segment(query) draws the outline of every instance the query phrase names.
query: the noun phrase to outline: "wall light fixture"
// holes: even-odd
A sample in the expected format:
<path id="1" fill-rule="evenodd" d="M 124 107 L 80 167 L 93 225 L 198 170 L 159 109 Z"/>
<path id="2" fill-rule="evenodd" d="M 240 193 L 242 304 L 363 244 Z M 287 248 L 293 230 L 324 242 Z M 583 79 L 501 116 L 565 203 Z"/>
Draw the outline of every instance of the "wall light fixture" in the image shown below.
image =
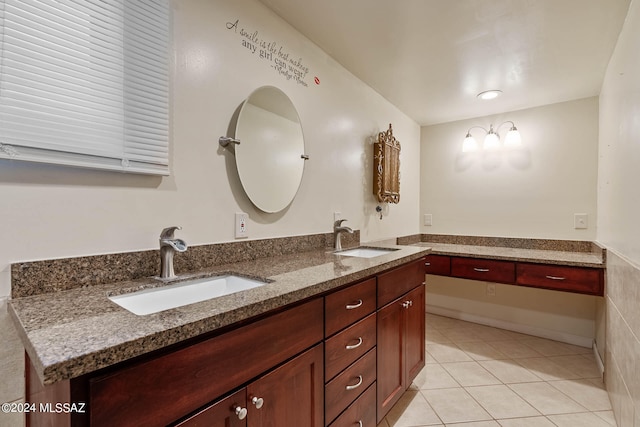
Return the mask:
<path id="1" fill-rule="evenodd" d="M 465 152 L 471 152 L 476 151 L 480 148 L 475 138 L 470 134 L 471 130 L 478 128 L 484 130 L 486 134 L 483 143 L 482 150 L 497 150 L 500 146 L 500 137 L 498 131 L 504 124 L 510 124 L 511 126 L 506 135 L 504 145 L 507 148 L 518 148 L 521 144 L 521 136 L 515 125 L 512 121 L 505 121 L 494 129 L 493 125 L 491 123 L 489 130 L 486 129 L 480 126 L 474 126 L 469 129 L 463 142 L 462 151 Z"/>

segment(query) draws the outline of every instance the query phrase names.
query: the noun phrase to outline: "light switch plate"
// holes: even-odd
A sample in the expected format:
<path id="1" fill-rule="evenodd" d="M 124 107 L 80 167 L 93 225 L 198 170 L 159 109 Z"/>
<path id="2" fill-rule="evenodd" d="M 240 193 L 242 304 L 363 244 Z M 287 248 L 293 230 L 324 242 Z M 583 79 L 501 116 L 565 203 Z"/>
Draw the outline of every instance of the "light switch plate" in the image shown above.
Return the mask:
<path id="1" fill-rule="evenodd" d="M 245 213 L 235 213 L 235 238 L 244 238 L 248 237 L 248 215 Z"/>
<path id="2" fill-rule="evenodd" d="M 423 217 L 423 224 L 426 226 L 432 226 L 432 214 L 424 214 Z"/>
<path id="3" fill-rule="evenodd" d="M 587 229 L 588 227 L 588 215 L 583 213 L 578 213 L 574 214 L 574 228 L 577 229 Z"/>

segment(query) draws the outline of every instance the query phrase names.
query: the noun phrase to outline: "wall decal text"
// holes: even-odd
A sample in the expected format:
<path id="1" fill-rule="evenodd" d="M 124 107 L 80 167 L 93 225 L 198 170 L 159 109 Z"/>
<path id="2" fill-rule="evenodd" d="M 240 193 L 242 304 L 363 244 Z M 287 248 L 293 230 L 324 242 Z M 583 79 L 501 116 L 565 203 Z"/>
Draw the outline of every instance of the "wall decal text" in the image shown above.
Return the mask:
<path id="1" fill-rule="evenodd" d="M 268 41 L 262 38 L 257 30 L 248 29 L 239 26 L 239 18 L 234 21 L 227 21 L 226 28 L 233 31 L 239 35 L 241 44 L 246 50 L 259 59 L 268 62 L 271 68 L 275 70 L 278 74 L 287 80 L 291 80 L 305 87 L 309 87 L 305 79 L 309 72 L 309 68 L 303 61 L 301 57 L 297 58 L 281 44 L 274 41 Z"/>

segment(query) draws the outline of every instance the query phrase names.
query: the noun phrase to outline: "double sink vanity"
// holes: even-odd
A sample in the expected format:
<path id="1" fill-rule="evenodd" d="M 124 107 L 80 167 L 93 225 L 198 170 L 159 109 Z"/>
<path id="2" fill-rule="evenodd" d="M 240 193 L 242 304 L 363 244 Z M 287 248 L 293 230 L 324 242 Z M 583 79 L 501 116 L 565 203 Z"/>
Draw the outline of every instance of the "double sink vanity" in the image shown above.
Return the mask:
<path id="1" fill-rule="evenodd" d="M 26 401 L 36 405 L 58 402 L 86 404 L 83 411 L 62 413 L 28 412 L 28 425 L 79 426 L 148 425 L 213 426 L 377 426 L 425 364 L 425 274 L 440 275 L 601 295 L 605 253 L 596 251 L 590 242 L 525 241 L 519 249 L 512 241 L 479 242 L 425 235 L 382 248 L 358 247 L 338 252 L 328 249 L 326 236 L 316 236 L 297 244 L 303 247 L 259 257 L 264 248 L 285 248 L 290 241 L 246 242 L 220 248 L 190 248 L 196 258 L 207 258 L 207 250 L 247 258 L 211 264 L 196 271 L 160 281 L 151 277 L 78 286 L 55 292 L 38 293 L 24 283 L 23 276 L 30 276 L 30 283 L 44 283 L 37 271 L 54 278 L 55 261 L 13 264 L 14 283 L 29 290 L 10 301 L 10 310 L 26 349 Z M 85 258 L 76 262 L 88 270 L 104 261 L 128 265 L 120 258 L 99 260 Z"/>
<path id="2" fill-rule="evenodd" d="M 12 299 L 10 309 L 26 348 L 27 389 L 26 401 L 36 405 L 59 402 L 85 403 L 83 412 L 51 413 L 34 411 L 27 414 L 28 425 L 93 426 L 221 425 L 240 426 L 292 425 L 309 426 L 375 426 L 395 403 L 425 364 L 425 321 L 424 258 L 430 250 L 415 246 L 393 246 L 386 248 L 359 247 L 337 252 L 325 248 L 220 265 L 165 281 L 150 278 L 102 284 Z M 24 264 L 14 270 L 38 268 Z"/>

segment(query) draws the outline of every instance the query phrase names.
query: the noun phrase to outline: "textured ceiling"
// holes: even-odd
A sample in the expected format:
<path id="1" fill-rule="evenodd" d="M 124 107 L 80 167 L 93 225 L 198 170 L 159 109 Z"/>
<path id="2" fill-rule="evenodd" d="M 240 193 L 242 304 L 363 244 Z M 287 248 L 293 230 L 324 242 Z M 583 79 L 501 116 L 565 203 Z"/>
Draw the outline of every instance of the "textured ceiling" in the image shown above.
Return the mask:
<path id="1" fill-rule="evenodd" d="M 318 45 L 351 72 L 420 124 L 427 125 L 504 112 L 598 95 L 607 65 L 626 15 L 630 0 L 285 0 L 260 0 L 286 21 Z M 477 93 L 490 89 L 501 89 L 504 95 L 492 101 L 482 101 L 476 98 Z"/>

